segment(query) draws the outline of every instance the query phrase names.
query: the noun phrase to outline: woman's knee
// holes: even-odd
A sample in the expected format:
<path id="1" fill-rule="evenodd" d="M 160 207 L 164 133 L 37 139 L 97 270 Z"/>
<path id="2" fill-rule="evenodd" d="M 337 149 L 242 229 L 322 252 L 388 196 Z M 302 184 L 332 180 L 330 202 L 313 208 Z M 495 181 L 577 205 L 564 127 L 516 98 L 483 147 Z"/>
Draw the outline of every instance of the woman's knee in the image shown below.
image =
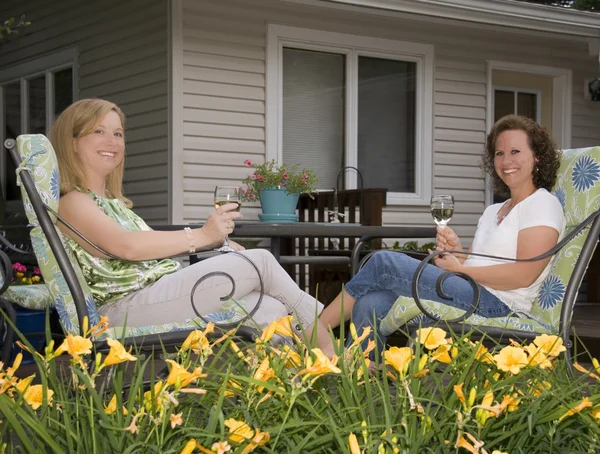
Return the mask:
<path id="1" fill-rule="evenodd" d="M 387 291 L 375 291 L 367 294 L 357 300 L 353 308 L 352 317 L 356 325 L 359 321 L 362 323 L 366 321 L 369 325 L 373 323 L 375 316 L 377 320 L 379 320 L 387 315 L 397 298 L 394 293 Z"/>

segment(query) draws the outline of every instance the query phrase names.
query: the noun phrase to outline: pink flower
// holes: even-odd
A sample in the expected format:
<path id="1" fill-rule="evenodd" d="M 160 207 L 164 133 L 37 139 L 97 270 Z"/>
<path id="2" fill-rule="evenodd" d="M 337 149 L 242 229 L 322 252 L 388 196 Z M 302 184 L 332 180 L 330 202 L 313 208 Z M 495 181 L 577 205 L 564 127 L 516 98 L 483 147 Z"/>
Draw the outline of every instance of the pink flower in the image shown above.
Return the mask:
<path id="1" fill-rule="evenodd" d="M 303 174 L 304 179 L 308 179 L 308 174 L 306 173 Z"/>
<path id="2" fill-rule="evenodd" d="M 13 264 L 13 270 L 20 272 L 24 272 L 26 271 L 26 267 L 20 263 L 18 262 L 17 262 Z"/>
<path id="3" fill-rule="evenodd" d="M 253 180 L 256 180 L 257 179 L 256 174 L 253 174 L 253 176 L 252 174 L 250 178 Z"/>
<path id="4" fill-rule="evenodd" d="M 252 166 L 252 162 L 249 160 L 245 160 L 244 163 L 247 167 L 251 167 Z"/>
<path id="5" fill-rule="evenodd" d="M 264 181 L 264 177 L 261 175 L 259 175 L 258 178 L 259 181 L 262 182 Z"/>
<path id="6" fill-rule="evenodd" d="M 289 178 L 289 174 L 285 173 L 284 172 L 283 177 L 284 179 L 288 179 Z"/>
<path id="7" fill-rule="evenodd" d="M 254 199 L 255 197 L 256 196 L 252 193 L 250 193 L 249 195 L 248 193 L 248 198 L 250 199 Z"/>
<path id="8" fill-rule="evenodd" d="M 247 190 L 246 189 L 242 189 L 242 194 L 244 197 L 247 193 Z"/>
<path id="9" fill-rule="evenodd" d="M 302 180 L 302 184 L 306 185 L 307 184 L 307 180 Z"/>
<path id="10" fill-rule="evenodd" d="M 33 272 L 34 275 L 38 275 L 42 273 L 41 272 L 39 268 L 38 267 L 34 267 Z"/>

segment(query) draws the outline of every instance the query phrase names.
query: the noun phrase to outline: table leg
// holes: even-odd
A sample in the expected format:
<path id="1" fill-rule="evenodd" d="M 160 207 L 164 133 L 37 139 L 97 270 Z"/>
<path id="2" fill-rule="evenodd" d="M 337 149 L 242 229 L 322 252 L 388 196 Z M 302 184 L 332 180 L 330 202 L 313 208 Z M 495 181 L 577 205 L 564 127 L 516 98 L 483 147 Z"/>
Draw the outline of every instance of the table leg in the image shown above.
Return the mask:
<path id="1" fill-rule="evenodd" d="M 279 237 L 272 237 L 271 240 L 271 251 L 277 261 L 279 262 L 281 255 L 281 238 Z"/>

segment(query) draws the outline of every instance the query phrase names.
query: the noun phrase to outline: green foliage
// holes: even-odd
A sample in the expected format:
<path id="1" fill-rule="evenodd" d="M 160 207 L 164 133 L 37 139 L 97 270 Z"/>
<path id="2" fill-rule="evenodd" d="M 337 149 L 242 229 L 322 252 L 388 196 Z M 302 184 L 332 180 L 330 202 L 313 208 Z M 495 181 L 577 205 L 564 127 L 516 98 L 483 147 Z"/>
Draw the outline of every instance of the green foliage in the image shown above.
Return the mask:
<path id="1" fill-rule="evenodd" d="M 523 347 L 498 347 L 495 357 L 479 343 L 439 330 L 423 330 L 414 347 L 392 347 L 385 352 L 386 367 L 365 360 L 360 333 L 350 330 L 355 341 L 351 347 L 330 360 L 317 349 L 308 350 L 296 337 L 292 347 L 269 343 L 273 333 L 292 334 L 289 317 L 273 323 L 256 343 L 210 337 L 208 331 L 192 333 L 177 354 L 169 356 L 169 373 L 158 376 L 153 355 L 133 361 L 114 342 L 108 355 L 91 356 L 84 338 L 72 337 L 56 350 L 51 342 L 44 354 L 36 357 L 38 384 L 29 384 L 27 378 L 16 378 L 15 367 L 0 369 L 0 452 L 4 452 L 95 453 L 157 453 L 226 452 L 237 454 L 253 452 L 274 453 L 463 453 L 467 452 L 552 453 L 597 452 L 600 436 L 600 385 L 595 375 L 581 374 L 572 379 L 568 374 L 559 339 L 547 337 Z M 54 357 L 59 353 L 70 355 L 70 361 L 59 368 Z M 357 448 L 351 448 L 354 437 Z"/>
<path id="2" fill-rule="evenodd" d="M 278 165 L 274 160 L 266 162 L 262 164 L 253 164 L 249 159 L 243 163 L 248 167 L 254 168 L 254 172 L 242 181 L 247 186 L 243 191 L 243 200 L 249 202 L 260 200 L 260 191 L 266 189 L 285 188 L 288 194 L 313 193 L 318 180 L 310 168 L 300 169 L 298 165 L 290 165 L 286 164 Z"/>
<path id="3" fill-rule="evenodd" d="M 0 42 L 10 35 L 15 35 L 19 34 L 19 29 L 21 29 L 29 26 L 32 24 L 26 20 L 25 15 L 22 15 L 18 21 L 13 17 L 6 20 L 0 24 Z"/>
<path id="4" fill-rule="evenodd" d="M 541 4 L 560 7 L 567 8 L 577 9 L 578 10 L 593 11 L 595 12 L 600 11 L 600 0 L 520 0 L 529 3 Z"/>
<path id="5" fill-rule="evenodd" d="M 401 245 L 398 241 L 395 241 L 391 249 L 400 251 L 409 252 L 420 252 L 426 254 L 428 253 L 428 249 L 434 251 L 437 245 L 435 242 L 426 243 L 420 246 L 417 241 L 408 241 Z"/>

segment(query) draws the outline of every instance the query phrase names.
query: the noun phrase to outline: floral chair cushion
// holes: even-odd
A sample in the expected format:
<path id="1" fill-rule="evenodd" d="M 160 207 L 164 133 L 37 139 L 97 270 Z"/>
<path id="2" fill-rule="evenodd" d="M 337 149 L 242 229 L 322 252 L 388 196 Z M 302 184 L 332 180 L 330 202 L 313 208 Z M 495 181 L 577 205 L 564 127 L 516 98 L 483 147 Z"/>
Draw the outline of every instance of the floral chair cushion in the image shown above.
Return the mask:
<path id="1" fill-rule="evenodd" d="M 589 231 L 587 228 L 574 238 L 557 253 L 552 261 L 550 273 L 542 284 L 538 297 L 534 302 L 530 314 L 515 314 L 509 317 L 489 318 L 473 315 L 465 321 L 471 325 L 496 327 L 518 331 L 542 333 L 558 333 L 563 300 L 567 286 Z M 580 149 L 564 150 L 556 185 L 553 192 L 563 206 L 567 223 L 565 234 L 566 236 L 587 217 L 600 207 L 600 146 Z M 400 327 L 407 304 L 412 299 L 401 296 L 381 323 L 381 330 L 384 335 L 389 335 Z M 436 302 L 424 300 L 423 305 L 433 314 L 444 319 L 456 318 L 465 312 Z M 429 322 L 423 315 L 411 320 L 410 324 Z"/>
<path id="2" fill-rule="evenodd" d="M 3 298 L 21 307 L 32 310 L 43 310 L 54 305 L 54 301 L 51 296 L 48 290 L 44 284 L 34 284 L 30 285 L 10 285 L 2 295 Z"/>
<path id="3" fill-rule="evenodd" d="M 21 189 L 25 210 L 29 221 L 33 226 L 30 232 L 33 249 L 38 260 L 38 264 L 50 297 L 55 304 L 63 328 L 67 333 L 79 334 L 80 330 L 75 303 L 54 255 L 38 221 L 29 197 L 23 186 Z M 22 160 L 17 173 L 22 169 L 27 169 L 32 177 L 42 201 L 52 209 L 58 211 L 60 180 L 56 155 L 50 142 L 44 135 L 20 135 L 17 140 L 17 149 Z M 113 327 L 102 335 L 102 337 L 110 336 L 119 338 L 190 329 L 205 326 L 205 322 L 198 317 L 177 323 L 173 323 L 141 327 Z M 99 322 L 99 316 L 94 299 L 71 249 L 61 233 L 57 228 L 58 233 L 84 293 L 91 326 Z M 229 302 L 223 303 L 222 311 L 205 317 L 209 320 L 225 323 L 235 323 L 242 319 L 245 314 L 244 302 Z M 56 223 L 55 215 L 50 214 L 52 221 Z"/>

